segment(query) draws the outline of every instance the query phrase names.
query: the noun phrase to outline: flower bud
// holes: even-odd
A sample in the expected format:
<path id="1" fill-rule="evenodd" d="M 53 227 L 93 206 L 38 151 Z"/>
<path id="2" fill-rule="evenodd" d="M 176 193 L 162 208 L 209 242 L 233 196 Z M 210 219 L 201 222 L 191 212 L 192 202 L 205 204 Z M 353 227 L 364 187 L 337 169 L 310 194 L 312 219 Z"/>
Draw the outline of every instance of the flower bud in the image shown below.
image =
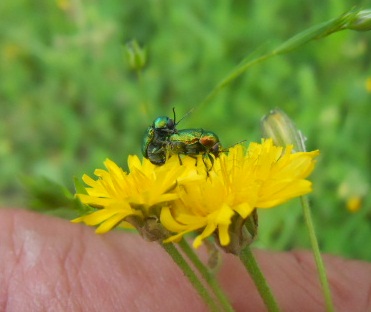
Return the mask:
<path id="1" fill-rule="evenodd" d="M 269 114 L 265 115 L 261 121 L 261 126 L 264 137 L 268 138 L 272 138 L 275 145 L 279 146 L 294 145 L 295 152 L 305 152 L 305 145 L 304 143 L 305 139 L 301 133 L 296 127 L 292 120 L 282 110 L 278 109 L 273 109 Z"/>
<path id="2" fill-rule="evenodd" d="M 138 71 L 142 69 L 145 65 L 146 61 L 146 51 L 142 48 L 139 45 L 136 40 L 132 40 L 125 45 L 125 54 L 131 68 Z"/>
<path id="3" fill-rule="evenodd" d="M 359 31 L 366 31 L 371 30 L 371 11 L 369 8 L 368 10 L 364 10 L 357 12 L 352 20 L 351 20 L 347 26 L 348 29 Z"/>

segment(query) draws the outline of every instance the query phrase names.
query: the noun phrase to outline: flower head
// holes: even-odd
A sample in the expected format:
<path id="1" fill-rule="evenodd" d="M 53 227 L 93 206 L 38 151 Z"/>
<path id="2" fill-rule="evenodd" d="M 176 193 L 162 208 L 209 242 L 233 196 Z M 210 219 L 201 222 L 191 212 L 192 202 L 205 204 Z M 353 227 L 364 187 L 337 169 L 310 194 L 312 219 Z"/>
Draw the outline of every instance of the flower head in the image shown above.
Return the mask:
<path id="1" fill-rule="evenodd" d="M 195 231 L 200 232 L 194 242 L 194 247 L 200 246 L 202 240 L 215 233 L 221 245 L 226 246 L 230 244 L 231 236 L 229 232 L 230 225 L 234 217 L 240 217 L 245 219 L 252 213 L 255 208 L 270 208 L 285 202 L 295 197 L 311 192 L 311 182 L 305 179 L 310 174 L 314 167 L 314 157 L 318 155 L 318 151 L 308 152 L 292 153 L 292 145 L 285 149 L 273 145 L 272 140 L 268 139 L 259 144 L 251 143 L 247 149 L 241 145 L 230 148 L 229 153 L 220 155 L 220 157 L 215 159 L 213 167 L 208 178 L 197 183 L 180 183 L 178 190 L 179 198 L 170 205 L 161 210 L 161 223 L 170 231 L 176 233 L 166 241 L 175 241 L 181 238 L 186 233 Z"/>
<path id="2" fill-rule="evenodd" d="M 73 220 L 73 222 L 83 222 L 88 225 L 94 226 L 98 225 L 97 232 L 104 233 L 125 222 L 131 224 L 146 238 L 150 240 L 178 241 L 188 232 L 195 232 L 199 234 L 194 241 L 194 247 L 200 246 L 203 240 L 214 234 L 220 246 L 229 246 L 230 252 L 236 252 L 246 242 L 247 236 L 242 232 L 244 224 L 257 208 L 266 209 L 276 206 L 298 196 L 311 192 L 311 182 L 306 179 L 314 167 L 314 158 L 318 155 L 319 151 L 292 153 L 293 145 L 285 148 L 274 146 L 270 138 L 259 143 L 251 143 L 247 148 L 241 145 L 237 145 L 229 149 L 228 153 L 221 153 L 219 157 L 214 159 L 211 169 L 205 168 L 205 157 L 199 156 L 196 162 L 194 158 L 185 157 L 180 164 L 178 157 L 170 157 L 163 166 L 156 166 L 146 159 L 141 160 L 136 156 L 129 156 L 128 162 L 129 174 L 109 160 L 105 161 L 106 170 L 95 170 L 96 180 L 84 175 L 83 180 L 88 185 L 86 194 L 76 194 L 82 202 L 97 209 L 92 213 Z"/>
<path id="3" fill-rule="evenodd" d="M 99 178 L 95 180 L 86 175 L 83 176 L 83 181 L 89 186 L 86 188 L 87 194 L 76 194 L 83 203 L 99 209 L 88 215 L 83 216 L 73 220 L 73 222 L 83 222 L 88 225 L 94 226 L 99 225 L 96 232 L 101 233 L 107 232 L 122 222 L 128 220 L 137 228 L 143 226 L 147 218 L 156 218 L 158 214 L 155 207 L 164 205 L 180 197 L 175 191 L 176 179 L 184 173 L 187 167 L 179 166 L 177 159 L 170 160 L 163 166 L 159 167 L 152 164 L 145 158 L 141 162 L 137 156 L 129 156 L 128 161 L 129 173 L 124 172 L 117 164 L 108 159 L 104 163 L 108 170 L 96 169 L 94 174 Z"/>

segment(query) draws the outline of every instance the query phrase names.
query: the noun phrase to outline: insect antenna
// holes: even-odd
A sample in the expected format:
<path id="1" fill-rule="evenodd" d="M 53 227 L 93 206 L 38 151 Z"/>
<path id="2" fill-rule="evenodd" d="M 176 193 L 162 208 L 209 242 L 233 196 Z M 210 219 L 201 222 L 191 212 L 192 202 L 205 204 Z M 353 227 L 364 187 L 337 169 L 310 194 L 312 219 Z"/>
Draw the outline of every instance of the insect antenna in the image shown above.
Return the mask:
<path id="1" fill-rule="evenodd" d="M 177 125 L 176 120 L 176 118 L 175 107 L 172 108 L 173 112 L 174 119 L 172 120 L 174 120 L 174 124 Z"/>
<path id="2" fill-rule="evenodd" d="M 194 108 L 190 109 L 178 122 L 176 122 L 175 109 L 173 106 L 174 121 L 174 124 L 177 125 L 185 118 L 194 111 Z"/>

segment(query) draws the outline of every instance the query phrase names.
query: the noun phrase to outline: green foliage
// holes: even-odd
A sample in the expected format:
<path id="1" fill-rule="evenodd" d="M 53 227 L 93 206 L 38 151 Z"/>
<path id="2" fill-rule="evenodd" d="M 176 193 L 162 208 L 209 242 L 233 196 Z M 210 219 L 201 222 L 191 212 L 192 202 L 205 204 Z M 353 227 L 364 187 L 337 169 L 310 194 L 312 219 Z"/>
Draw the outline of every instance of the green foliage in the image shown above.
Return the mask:
<path id="1" fill-rule="evenodd" d="M 186 1 L 114 1 L 106 2 L 61 0 L 49 1 L 14 0 L 0 2 L 0 111 L 2 118 L 0 126 L 0 205 L 30 204 L 19 185 L 18 176 L 43 176 L 72 188 L 73 176 L 92 175 L 94 168 L 102 168 L 104 159 L 108 157 L 125 166 L 127 155 L 140 153 L 142 134 L 156 116 L 171 115 L 174 106 L 179 117 L 194 107 L 194 111 L 178 127 L 202 127 L 216 132 L 226 148 L 243 139 L 260 140 L 260 118 L 277 106 L 286 112 L 307 137 L 307 150 L 321 149 L 321 156 L 313 176 L 314 190 L 311 199 L 319 241 L 323 251 L 370 260 L 371 252 L 368 241 L 371 234 L 371 200 L 368 194 L 370 182 L 371 126 L 369 120 L 371 113 L 371 71 L 370 66 L 371 34 L 346 31 L 312 42 L 288 54 L 278 56 L 251 68 L 204 105 L 198 105 L 250 53 L 273 50 L 287 39 L 303 30 L 336 17 L 348 10 L 350 5 L 362 4 L 343 1 L 301 3 L 293 1 Z M 260 215 L 259 244 L 267 248 L 284 249 L 309 246 L 299 204 L 295 202 Z M 146 60 L 134 69 L 128 60 L 123 57 L 125 45 L 135 39 Z M 358 196 L 362 201 L 359 212 L 351 213 L 345 208 L 349 199 Z"/>
<path id="2" fill-rule="evenodd" d="M 24 177 L 22 180 L 28 194 L 27 199 L 28 208 L 40 212 L 69 219 L 72 219 L 92 211 L 90 207 L 81 203 L 79 199 L 74 196 L 67 188 L 45 177 Z M 76 192 L 84 194 L 86 192 L 79 180 L 75 178 L 75 186 Z"/>

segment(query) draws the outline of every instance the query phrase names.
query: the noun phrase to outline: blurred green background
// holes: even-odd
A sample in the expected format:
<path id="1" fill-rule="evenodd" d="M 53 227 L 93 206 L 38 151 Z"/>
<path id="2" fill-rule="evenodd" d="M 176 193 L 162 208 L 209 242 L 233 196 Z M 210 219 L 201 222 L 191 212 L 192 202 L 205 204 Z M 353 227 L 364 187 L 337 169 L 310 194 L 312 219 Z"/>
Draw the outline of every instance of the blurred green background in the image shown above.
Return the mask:
<path id="1" fill-rule="evenodd" d="M 350 2 L 345 0 L 300 2 L 287 0 L 277 1 L 228 1 L 224 0 L 202 1 L 195 0 L 183 1 L 157 0 L 148 1 L 8 0 L 0 2 L 0 206 L 29 206 L 29 200 L 19 178 L 45 176 L 66 186 L 73 192 L 73 176 L 81 176 L 103 166 L 102 162 L 108 157 L 125 167 L 128 154 L 139 154 L 144 130 L 158 115 L 172 115 L 172 107 L 176 108 L 177 116 L 181 117 L 194 106 L 198 108 L 180 123 L 179 128 L 201 127 L 215 131 L 226 148 L 243 139 L 260 140 L 260 119 L 273 108 L 278 107 L 290 115 L 307 138 L 308 150 L 320 148 L 321 154 L 313 178 L 315 191 L 310 195 L 320 246 L 323 251 L 354 258 L 371 260 L 371 200 L 369 194 L 371 166 L 371 32 L 364 33 L 345 31 L 306 45 L 287 55 L 279 56 L 252 68 L 205 105 L 197 107 L 217 83 L 221 80 L 247 55 L 262 46 L 275 47 L 296 33 L 347 11 L 354 5 L 366 6 L 368 1 Z M 274 249 L 308 248 L 309 244 L 299 202 L 295 200 L 286 206 L 260 213 L 260 236 L 256 246 Z M 125 53 L 125 44 L 134 39 L 146 49 L 147 61 L 141 73 L 132 69 Z"/>

